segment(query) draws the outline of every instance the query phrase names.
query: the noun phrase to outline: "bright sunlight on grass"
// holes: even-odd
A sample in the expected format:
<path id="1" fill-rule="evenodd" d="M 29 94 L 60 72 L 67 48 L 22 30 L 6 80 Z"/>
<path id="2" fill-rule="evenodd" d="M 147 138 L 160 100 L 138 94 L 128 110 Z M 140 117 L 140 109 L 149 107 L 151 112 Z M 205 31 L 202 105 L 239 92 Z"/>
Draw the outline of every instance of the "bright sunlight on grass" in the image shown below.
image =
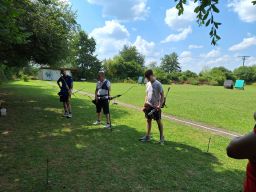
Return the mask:
<path id="1" fill-rule="evenodd" d="M 252 116 L 256 107 L 256 86 L 246 86 L 245 91 L 235 90 L 228 90 L 218 86 L 204 86 L 182 85 L 171 85 L 171 91 L 167 100 L 167 104 L 168 108 L 163 109 L 165 113 L 192 120 L 201 122 L 232 131 L 244 134 L 251 130 L 254 122 Z M 121 101 L 139 106 L 143 106 L 145 91 L 145 86 L 141 85 L 137 85 L 127 93 L 125 97 L 120 97 L 119 101 Z M 121 93 L 135 84 L 115 83 L 112 85 L 113 89 L 113 95 Z M 93 93 L 95 89 L 95 83 L 76 82 L 75 85 L 78 89 L 84 88 L 84 90 Z M 168 86 L 164 86 L 166 92 Z"/>
<path id="2" fill-rule="evenodd" d="M 0 171 L 1 191 L 45 191 L 46 183 L 46 159 L 49 158 L 49 169 L 50 191 L 194 191 L 240 191 L 244 176 L 244 169 L 246 161 L 235 161 L 226 156 L 225 149 L 229 139 L 189 127 L 176 124 L 172 122 L 164 121 L 166 144 L 162 146 L 152 142 L 148 144 L 139 143 L 138 138 L 144 134 L 145 124 L 144 113 L 114 105 L 110 105 L 114 127 L 112 132 L 91 124 L 95 119 L 95 109 L 87 97 L 78 94 L 73 99 L 73 119 L 65 119 L 61 117 L 62 107 L 58 100 L 56 87 L 42 81 L 16 82 L 0 85 L 8 104 L 8 116 L 1 118 L 1 149 L 0 154 L 1 162 Z M 156 142 L 159 136 L 156 124 L 153 128 L 153 137 Z M 209 136 L 213 138 L 210 148 L 210 153 L 206 153 Z M 173 101 L 181 91 L 178 87 L 174 87 Z M 114 85 L 116 89 L 123 91 L 126 87 Z M 135 100 L 138 94 L 130 102 L 139 105 L 139 100 Z M 133 94 L 138 90 L 143 91 L 143 86 L 133 90 Z M 174 109 L 169 98 L 169 110 Z M 125 102 L 129 95 L 122 98 Z"/>

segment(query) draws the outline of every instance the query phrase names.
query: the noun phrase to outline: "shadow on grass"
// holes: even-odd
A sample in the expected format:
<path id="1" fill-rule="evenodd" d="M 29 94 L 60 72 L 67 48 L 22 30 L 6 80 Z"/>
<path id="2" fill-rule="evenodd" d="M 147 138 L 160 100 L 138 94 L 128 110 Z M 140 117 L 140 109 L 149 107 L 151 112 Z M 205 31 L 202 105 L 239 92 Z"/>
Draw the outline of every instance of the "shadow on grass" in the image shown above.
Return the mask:
<path id="1" fill-rule="evenodd" d="M 137 140 L 143 133 L 127 124 L 115 126 L 113 132 L 91 125 L 95 117 L 95 110 L 93 105 L 87 100 L 80 98 L 72 98 L 74 118 L 70 119 L 61 118 L 62 110 L 57 96 L 50 95 L 52 90 L 43 89 L 39 86 L 11 86 L 9 91 L 15 93 L 6 95 L 8 103 L 8 117 L 1 120 L 1 149 L 0 186 L 5 191 L 125 191 L 239 191 L 241 187 L 241 171 L 218 171 L 217 167 L 221 164 L 213 154 L 206 153 L 195 147 L 175 142 L 169 141 L 163 146 L 153 143 L 141 143 Z M 116 122 L 124 116 L 130 115 L 127 111 L 115 106 L 111 111 Z M 50 185 L 46 187 L 46 158 L 49 158 L 49 175 Z"/>

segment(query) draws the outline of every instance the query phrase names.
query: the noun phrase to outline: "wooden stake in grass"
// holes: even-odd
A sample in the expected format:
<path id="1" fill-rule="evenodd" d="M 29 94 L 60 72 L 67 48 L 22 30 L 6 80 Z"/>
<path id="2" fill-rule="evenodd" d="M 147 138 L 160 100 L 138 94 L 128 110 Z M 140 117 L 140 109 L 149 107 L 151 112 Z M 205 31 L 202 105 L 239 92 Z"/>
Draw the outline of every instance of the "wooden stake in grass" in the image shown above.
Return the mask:
<path id="1" fill-rule="evenodd" d="M 47 159 L 46 164 L 47 162 L 46 167 L 46 184 L 48 187 L 49 181 L 49 161 L 47 156 Z"/>
<path id="2" fill-rule="evenodd" d="M 208 143 L 207 152 L 208 154 L 210 146 L 211 138 L 211 137 L 210 136 Z"/>

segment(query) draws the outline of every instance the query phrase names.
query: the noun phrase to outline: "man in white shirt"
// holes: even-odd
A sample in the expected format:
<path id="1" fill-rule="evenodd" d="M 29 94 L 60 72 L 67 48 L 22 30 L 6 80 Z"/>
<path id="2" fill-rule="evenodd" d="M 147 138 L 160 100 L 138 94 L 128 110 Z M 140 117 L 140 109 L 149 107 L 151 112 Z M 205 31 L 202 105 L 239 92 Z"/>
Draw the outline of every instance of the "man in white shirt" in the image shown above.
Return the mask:
<path id="1" fill-rule="evenodd" d="M 99 71 L 98 76 L 98 81 L 96 85 L 95 96 L 96 105 L 97 121 L 93 124 L 96 125 L 101 124 L 101 112 L 103 108 L 103 112 L 106 116 L 107 123 L 106 124 L 105 128 L 106 128 L 110 129 L 111 127 L 110 121 L 109 106 L 110 91 L 111 89 L 110 80 L 109 82 L 106 78 L 105 80 L 105 75 L 104 71 Z"/>
<path id="2" fill-rule="evenodd" d="M 145 78 L 149 81 L 146 85 L 146 93 L 145 102 L 143 110 L 147 119 L 147 131 L 145 136 L 140 139 L 140 141 L 145 142 L 150 141 L 150 135 L 152 124 L 152 119 L 153 119 L 157 122 L 160 134 L 160 139 L 159 143 L 164 145 L 163 126 L 161 119 L 161 108 L 163 104 L 164 100 L 164 94 L 163 90 L 162 85 L 155 77 L 152 70 L 147 70 L 145 73 Z"/>

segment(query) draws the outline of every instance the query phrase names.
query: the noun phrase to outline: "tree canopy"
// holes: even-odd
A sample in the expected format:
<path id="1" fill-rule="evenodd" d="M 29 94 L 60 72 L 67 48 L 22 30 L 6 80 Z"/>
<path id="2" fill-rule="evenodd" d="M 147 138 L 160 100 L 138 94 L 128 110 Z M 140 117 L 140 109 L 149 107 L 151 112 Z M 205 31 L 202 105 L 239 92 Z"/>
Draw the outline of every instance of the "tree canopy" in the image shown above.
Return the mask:
<path id="1" fill-rule="evenodd" d="M 168 55 L 164 55 L 164 56 L 165 57 L 161 58 L 161 61 L 160 68 L 164 71 L 168 73 L 176 72 L 180 72 L 181 70 L 180 64 L 178 60 L 178 56 L 177 53 L 174 52 Z"/>
<path id="2" fill-rule="evenodd" d="M 30 60 L 40 64 L 54 65 L 55 64 L 62 59 L 67 57 L 69 49 L 69 42 L 71 38 L 71 32 L 77 28 L 75 14 L 71 11 L 71 7 L 67 4 L 60 3 L 58 0 L 32 0 L 34 1 L 26 0 L 21 1 L 9 0 L 0 1 L 1 12 L 2 13 L 7 17 L 1 17 L 0 22 L 0 62 L 8 66 L 26 66 Z"/>
<path id="3" fill-rule="evenodd" d="M 144 62 L 144 56 L 138 52 L 138 51 L 135 46 L 127 46 L 125 45 L 121 51 L 120 50 L 119 54 L 112 59 L 106 60 L 104 63 L 104 68 L 107 72 L 108 76 L 117 79 L 124 79 L 128 78 L 135 79 L 142 75 L 143 74 Z"/>
<path id="4" fill-rule="evenodd" d="M 74 42 L 73 47 L 74 45 L 75 55 L 74 53 L 75 59 L 74 57 L 76 67 L 79 69 L 79 76 L 88 79 L 93 79 L 97 73 L 101 68 L 101 63 L 97 58 L 95 54 L 96 47 L 96 43 L 94 39 L 93 38 L 89 38 L 87 34 L 83 31 L 79 31 L 73 40 Z"/>

